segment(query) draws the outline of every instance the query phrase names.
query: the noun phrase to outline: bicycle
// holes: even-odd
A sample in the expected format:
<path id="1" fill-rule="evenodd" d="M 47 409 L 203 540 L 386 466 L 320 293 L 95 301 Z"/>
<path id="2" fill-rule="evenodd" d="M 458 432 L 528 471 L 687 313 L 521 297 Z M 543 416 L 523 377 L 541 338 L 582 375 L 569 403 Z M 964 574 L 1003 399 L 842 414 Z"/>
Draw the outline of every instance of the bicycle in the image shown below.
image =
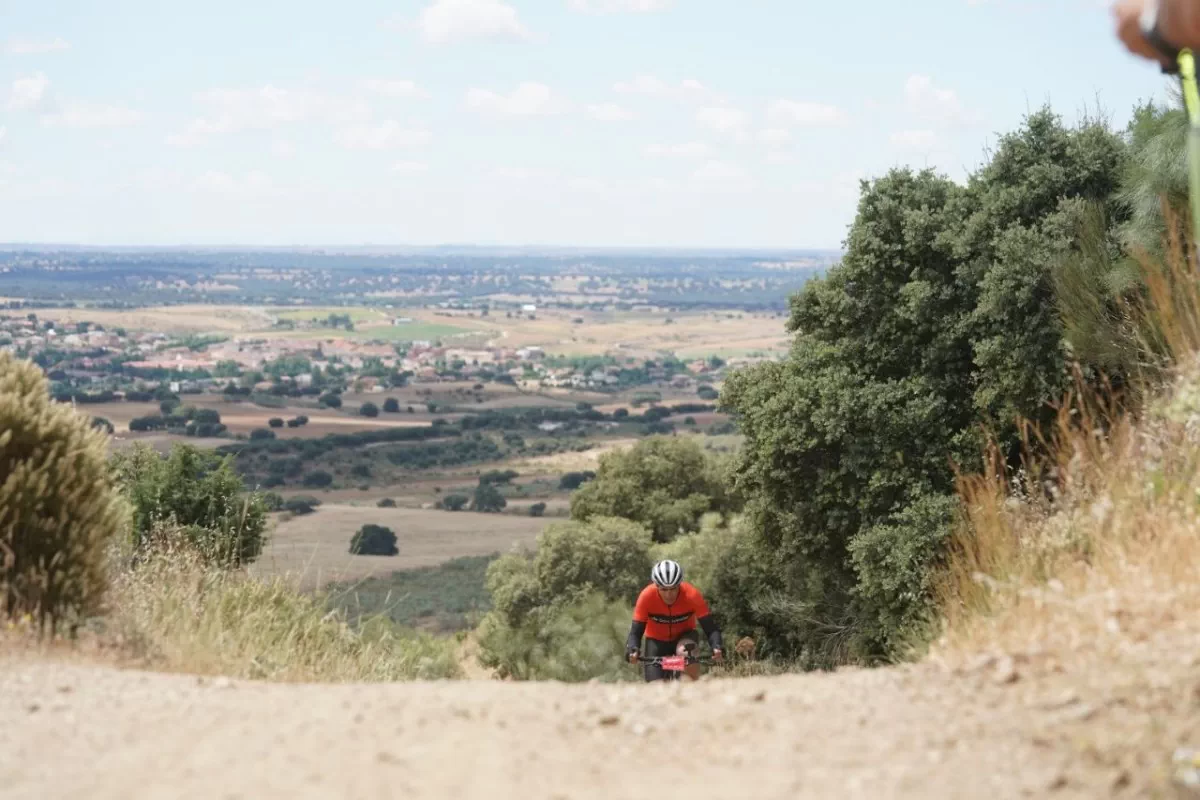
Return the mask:
<path id="1" fill-rule="evenodd" d="M 712 666 L 710 665 L 725 663 L 721 661 L 716 661 L 710 657 L 688 655 L 661 656 L 652 658 L 646 658 L 639 656 L 637 660 L 631 663 L 636 666 L 643 666 L 648 665 L 661 667 L 663 671 L 663 680 L 679 680 L 686 667 L 695 664 Z"/>

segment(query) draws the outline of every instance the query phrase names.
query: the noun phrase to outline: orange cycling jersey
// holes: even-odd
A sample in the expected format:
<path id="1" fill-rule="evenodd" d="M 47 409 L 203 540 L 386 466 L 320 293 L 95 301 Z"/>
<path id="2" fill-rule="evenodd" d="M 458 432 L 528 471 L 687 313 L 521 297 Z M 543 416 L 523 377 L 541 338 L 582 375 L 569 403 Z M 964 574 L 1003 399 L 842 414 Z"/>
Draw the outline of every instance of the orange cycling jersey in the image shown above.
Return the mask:
<path id="1" fill-rule="evenodd" d="M 697 619 L 708 616 L 710 612 L 706 602 L 701 593 L 696 587 L 686 582 L 681 582 L 679 594 L 674 603 L 668 606 L 662 599 L 656 586 L 652 584 L 646 587 L 639 595 L 633 615 L 633 622 L 646 624 L 645 636 L 652 639 L 667 641 L 672 641 L 684 633 L 696 629 Z"/>

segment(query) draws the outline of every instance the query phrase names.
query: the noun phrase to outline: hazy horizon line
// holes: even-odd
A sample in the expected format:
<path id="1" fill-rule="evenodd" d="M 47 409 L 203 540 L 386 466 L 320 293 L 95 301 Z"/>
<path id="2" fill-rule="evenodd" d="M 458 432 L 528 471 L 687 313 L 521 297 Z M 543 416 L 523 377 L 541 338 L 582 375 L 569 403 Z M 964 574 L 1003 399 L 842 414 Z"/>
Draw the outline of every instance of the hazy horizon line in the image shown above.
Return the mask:
<path id="1" fill-rule="evenodd" d="M 460 250 L 465 251 L 567 252 L 580 254 L 614 252 L 639 253 L 671 253 L 816 254 L 840 254 L 845 251 L 840 248 L 793 246 L 693 246 L 671 245 L 589 245 L 448 243 L 432 245 L 394 244 L 307 244 L 261 245 L 229 243 L 225 244 L 96 244 L 46 241 L 32 242 L 0 242 L 0 251 L 33 250 L 156 251 L 222 251 L 245 252 L 290 251 L 314 252 L 318 251 L 330 253 L 371 251 L 383 254 L 411 252 Z"/>

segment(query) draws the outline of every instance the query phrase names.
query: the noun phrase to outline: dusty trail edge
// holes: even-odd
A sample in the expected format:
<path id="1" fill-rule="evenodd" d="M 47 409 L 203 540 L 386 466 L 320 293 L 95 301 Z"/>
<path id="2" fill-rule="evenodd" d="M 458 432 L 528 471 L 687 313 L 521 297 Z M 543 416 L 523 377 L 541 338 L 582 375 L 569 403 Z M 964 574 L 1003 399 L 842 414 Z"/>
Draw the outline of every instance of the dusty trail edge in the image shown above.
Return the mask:
<path id="1" fill-rule="evenodd" d="M 1200 637 L 1180 633 L 1131 647 L 1118 662 L 1066 667 L 1051 656 L 980 657 L 954 668 L 931 662 L 892 668 L 743 679 L 707 679 L 692 685 L 509 683 L 490 680 L 380 684 L 277 684 L 119 669 L 72 659 L 10 654 L 0 660 L 0 797 L 11 798 L 609 798 L 673 792 L 730 797 L 1183 797 L 1170 775 L 1173 748 L 1200 740 Z"/>

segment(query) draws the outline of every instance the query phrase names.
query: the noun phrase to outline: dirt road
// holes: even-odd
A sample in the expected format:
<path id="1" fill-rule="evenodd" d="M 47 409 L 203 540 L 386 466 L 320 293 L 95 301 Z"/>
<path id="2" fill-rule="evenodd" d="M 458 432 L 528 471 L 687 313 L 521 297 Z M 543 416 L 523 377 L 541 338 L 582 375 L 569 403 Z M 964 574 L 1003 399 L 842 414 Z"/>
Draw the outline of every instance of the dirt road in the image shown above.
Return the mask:
<path id="1" fill-rule="evenodd" d="M 7 798 L 481 798 L 605 798 L 668 796 L 682 789 L 688 796 L 735 798 L 1045 797 L 1066 798 L 1173 796 L 1168 765 L 1173 748 L 1200 733 L 1195 662 L 1179 658 L 1179 650 L 1155 649 L 1148 659 L 1135 656 L 1121 668 L 1071 676 L 1052 663 L 1018 658 L 952 670 L 931 664 L 883 670 L 700 682 L 686 686 L 524 684 L 478 681 L 376 685 L 281 685 L 137 672 L 73 663 L 0 658 L 0 796 Z"/>

